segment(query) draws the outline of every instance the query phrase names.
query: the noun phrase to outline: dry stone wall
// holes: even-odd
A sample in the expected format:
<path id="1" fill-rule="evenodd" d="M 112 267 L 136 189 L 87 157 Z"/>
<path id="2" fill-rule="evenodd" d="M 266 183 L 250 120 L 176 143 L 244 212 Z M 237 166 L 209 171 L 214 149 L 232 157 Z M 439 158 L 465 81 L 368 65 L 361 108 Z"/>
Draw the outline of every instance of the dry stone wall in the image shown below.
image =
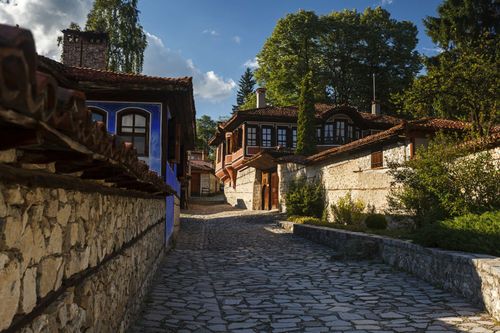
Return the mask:
<path id="1" fill-rule="evenodd" d="M 236 180 L 236 188 L 226 182 L 224 188 L 224 193 L 227 201 L 230 205 L 251 210 L 258 210 L 261 206 L 260 192 L 261 180 L 261 173 L 254 168 L 249 167 L 238 172 Z"/>
<path id="2" fill-rule="evenodd" d="M 278 170 L 280 179 L 280 187 L 281 209 L 286 212 L 286 204 L 285 199 L 287 190 L 287 186 L 292 180 L 304 175 L 309 179 L 320 177 L 323 181 L 326 190 L 327 200 L 330 204 L 336 202 L 350 191 L 354 199 L 358 198 L 375 207 L 376 211 L 382 212 L 388 207 L 387 196 L 391 188 L 392 177 L 388 174 L 387 161 L 401 161 L 409 157 L 409 146 L 402 144 L 384 147 L 384 167 L 371 170 L 371 155 L 370 151 L 361 152 L 329 163 L 308 165 L 306 166 L 292 163 L 282 164 L 278 166 Z"/>
<path id="3" fill-rule="evenodd" d="M 148 285 L 164 252 L 165 230 L 165 199 L 145 195 L 140 197 L 123 195 L 91 193 L 59 188 L 44 188 L 14 184 L 0 183 L 0 300 L 0 331 L 4 329 L 29 333 L 40 332 L 123 332 L 137 311 Z"/>

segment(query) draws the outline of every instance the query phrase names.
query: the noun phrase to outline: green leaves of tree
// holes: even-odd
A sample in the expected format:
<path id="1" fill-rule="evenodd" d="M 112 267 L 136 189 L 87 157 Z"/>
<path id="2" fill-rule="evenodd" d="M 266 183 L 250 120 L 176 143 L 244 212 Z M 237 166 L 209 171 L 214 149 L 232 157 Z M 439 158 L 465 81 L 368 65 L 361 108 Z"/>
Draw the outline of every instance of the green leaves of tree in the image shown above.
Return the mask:
<path id="1" fill-rule="evenodd" d="M 316 149 L 315 120 L 315 115 L 314 96 L 312 84 L 312 72 L 310 72 L 302 79 L 299 101 L 297 127 L 297 145 L 295 153 L 301 155 L 310 155 L 315 153 Z"/>
<path id="2" fill-rule="evenodd" d="M 375 9 L 369 8 L 362 13 L 352 10 L 347 10 L 318 17 L 314 12 L 299 11 L 280 20 L 258 56 L 260 65 L 255 74 L 258 81 L 266 86 L 270 99 L 277 105 L 297 104 L 300 83 L 306 72 L 313 71 L 312 89 L 317 102 L 349 103 L 364 108 L 369 108 L 372 96 L 372 74 L 375 73 L 377 78 L 377 96 L 386 111 L 394 110 L 389 98 L 391 93 L 400 92 L 409 85 L 420 68 L 420 59 L 418 53 L 414 50 L 417 43 L 417 29 L 412 22 L 392 20 L 387 11 L 379 7 Z"/>
<path id="3" fill-rule="evenodd" d="M 143 65 L 144 51 L 147 45 L 146 36 L 139 22 L 139 12 L 137 8 L 137 0 L 95 0 L 92 10 L 88 15 L 87 22 L 85 29 L 109 33 L 108 69 L 114 71 L 122 72 L 141 73 Z"/>

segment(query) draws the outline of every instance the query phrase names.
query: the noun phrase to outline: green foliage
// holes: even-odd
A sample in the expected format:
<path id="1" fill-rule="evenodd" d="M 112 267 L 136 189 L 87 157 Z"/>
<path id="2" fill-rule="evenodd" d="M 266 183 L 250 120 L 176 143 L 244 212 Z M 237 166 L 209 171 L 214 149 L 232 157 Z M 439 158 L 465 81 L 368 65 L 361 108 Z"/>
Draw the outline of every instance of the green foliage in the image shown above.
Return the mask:
<path id="1" fill-rule="evenodd" d="M 237 104 L 233 106 L 233 111 L 236 111 L 238 109 L 242 109 L 241 106 L 245 104 L 250 96 L 254 94 L 254 87 L 256 83 L 255 79 L 254 79 L 252 70 L 250 68 L 246 68 L 245 72 L 241 77 L 238 84 L 237 99 Z"/>
<path id="2" fill-rule="evenodd" d="M 416 242 L 424 246 L 431 247 L 438 247 L 444 249 L 477 253 L 482 253 L 500 256 L 500 211 L 496 210 L 497 211 L 487 212 L 481 215 L 473 214 L 469 214 L 428 225 L 418 230 L 414 238 Z"/>
<path id="3" fill-rule="evenodd" d="M 421 67 L 419 55 L 415 50 L 417 42 L 417 28 L 413 23 L 406 21 L 397 21 L 391 18 L 389 12 L 379 7 L 375 9 L 368 8 L 362 13 L 352 10 L 345 10 L 318 17 L 315 13 L 302 11 L 289 15 L 279 20 L 272 34 L 266 42 L 258 56 L 260 66 L 255 75 L 259 83 L 265 84 L 271 99 L 276 105 L 286 105 L 297 104 L 299 97 L 299 84 L 306 73 L 313 70 L 312 89 L 317 102 L 349 103 L 361 107 L 369 108 L 372 97 L 372 74 L 376 74 L 377 84 L 377 97 L 381 102 L 385 111 L 393 111 L 393 107 L 389 98 L 391 94 L 399 92 L 408 87 Z"/>
<path id="4" fill-rule="evenodd" d="M 498 16 L 499 5 L 496 1 L 486 0 L 445 0 L 438 8 L 439 17 L 427 17 L 424 21 L 428 35 L 441 47 L 442 52 L 436 56 L 425 59 L 427 73 L 415 80 L 408 90 L 394 96 L 393 101 L 401 109 L 403 114 L 419 117 L 426 116 L 435 116 L 468 120 L 472 120 L 479 134 L 487 134 L 493 123 L 498 122 L 499 114 L 497 105 L 498 99 L 498 87 L 500 83 L 500 73 L 498 69 L 500 65 L 500 45 L 497 33 L 500 27 Z"/>
<path id="5" fill-rule="evenodd" d="M 201 150 L 208 152 L 209 160 L 214 160 L 214 147 L 208 144 L 209 139 L 214 135 L 218 124 L 207 115 L 204 115 L 200 118 L 196 119 L 196 131 L 197 136 L 195 141 L 196 149 Z"/>
<path id="6" fill-rule="evenodd" d="M 418 226 L 455 216 L 463 215 L 467 213 L 481 213 L 486 211 L 498 209 L 500 205 L 500 174 L 498 166 L 489 152 L 481 152 L 473 154 L 455 137 L 440 135 L 430 142 L 428 147 L 418 150 L 415 158 L 402 163 L 389 163 L 390 173 L 394 178 L 396 185 L 388 197 L 389 204 L 393 213 L 406 212 L 414 215 Z"/>
<path id="7" fill-rule="evenodd" d="M 387 229 L 388 223 L 384 215 L 382 214 L 370 214 L 366 217 L 365 221 L 365 225 L 369 228 L 372 229 L 376 229 L 380 230 Z"/>
<path id="8" fill-rule="evenodd" d="M 311 155 L 315 153 L 316 149 L 315 120 L 315 116 L 314 95 L 312 91 L 311 80 L 312 82 L 312 72 L 309 72 L 302 80 L 298 109 L 297 132 L 297 145 L 295 153 L 301 155 Z"/>
<path id="9" fill-rule="evenodd" d="M 300 224 L 318 224 L 322 222 L 322 220 L 321 219 L 316 217 L 302 216 L 291 216 L 289 217 L 288 218 L 288 222 L 289 221 Z"/>
<path id="10" fill-rule="evenodd" d="M 345 196 L 340 198 L 336 203 L 332 203 L 331 208 L 332 213 L 335 223 L 346 225 L 361 225 L 363 221 L 364 217 L 363 212 L 366 206 L 364 202 L 360 199 L 353 200 L 352 197 L 351 192 L 348 192 Z"/>
<path id="11" fill-rule="evenodd" d="M 244 103 L 237 109 L 241 110 L 245 110 L 252 109 L 256 108 L 257 102 L 255 93 L 252 93 L 245 98 Z"/>
<path id="12" fill-rule="evenodd" d="M 438 8 L 439 17 L 427 17 L 424 21 L 427 33 L 432 39 L 436 43 L 442 48 L 447 50 L 449 49 L 473 46 L 478 42 L 480 37 L 485 33 L 489 33 L 499 31 L 500 25 L 498 18 L 499 5 L 497 1 L 485 0 L 445 0 Z"/>
<path id="13" fill-rule="evenodd" d="M 109 33 L 108 64 L 108 69 L 114 71 L 132 73 L 138 73 L 142 72 L 144 54 L 147 44 L 147 39 L 142 27 L 139 22 L 139 12 L 137 8 L 137 0 L 95 0 L 93 7 L 88 15 L 85 30 L 91 30 Z"/>
<path id="14" fill-rule="evenodd" d="M 322 217 L 325 206 L 325 191 L 321 179 L 309 180 L 304 177 L 299 178 L 290 182 L 286 196 L 286 200 L 287 214 L 290 216 L 306 216 L 320 218 Z"/>

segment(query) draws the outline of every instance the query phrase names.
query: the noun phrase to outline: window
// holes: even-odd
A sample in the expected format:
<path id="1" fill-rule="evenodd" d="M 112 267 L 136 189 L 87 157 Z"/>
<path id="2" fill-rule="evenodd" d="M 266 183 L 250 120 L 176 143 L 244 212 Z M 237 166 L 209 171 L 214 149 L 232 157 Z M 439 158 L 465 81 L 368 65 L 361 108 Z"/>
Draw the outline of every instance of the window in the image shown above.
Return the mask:
<path id="1" fill-rule="evenodd" d="M 322 142 L 322 128 L 320 127 L 316 127 L 316 139 L 318 144 Z"/>
<path id="2" fill-rule="evenodd" d="M 349 140 L 350 138 L 350 140 L 354 138 L 354 130 L 352 125 L 348 125 L 347 130 L 347 136 Z"/>
<path id="3" fill-rule="evenodd" d="M 264 147 L 272 147 L 272 128 L 270 127 L 262 127 L 262 137 L 261 146 Z"/>
<path id="4" fill-rule="evenodd" d="M 247 146 L 257 146 L 257 127 L 253 126 L 247 126 L 246 131 L 247 129 L 247 136 L 246 134 L 247 140 Z"/>
<path id="5" fill-rule="evenodd" d="M 127 110 L 119 113 L 118 120 L 118 135 L 125 141 L 131 142 L 136 150 L 139 156 L 148 156 L 149 152 L 149 116 L 146 112 L 138 110 Z"/>
<path id="6" fill-rule="evenodd" d="M 334 125 L 332 124 L 326 124 L 324 127 L 324 143 L 327 144 L 332 144 L 334 140 Z"/>
<path id="7" fill-rule="evenodd" d="M 228 155 L 232 153 L 231 149 L 232 149 L 231 141 L 231 137 L 226 137 L 226 154 Z"/>
<path id="8" fill-rule="evenodd" d="M 339 143 L 344 143 L 346 134 L 345 132 L 346 126 L 345 127 L 346 123 L 345 121 L 336 121 L 336 135 Z"/>
<path id="9" fill-rule="evenodd" d="M 107 120 L 107 114 L 105 111 L 97 109 L 91 108 L 90 107 L 91 114 L 91 118 L 92 122 L 99 122 L 97 121 L 104 123 L 106 126 Z"/>
<path id="10" fill-rule="evenodd" d="M 377 168 L 382 168 L 383 166 L 383 151 L 381 150 L 377 151 L 373 151 L 371 154 L 371 167 L 372 169 Z"/>
<path id="11" fill-rule="evenodd" d="M 279 127 L 278 126 L 277 135 L 277 144 L 278 146 L 287 147 L 287 128 Z"/>
<path id="12" fill-rule="evenodd" d="M 297 146 L 297 128 L 292 128 L 292 148 L 296 148 Z"/>

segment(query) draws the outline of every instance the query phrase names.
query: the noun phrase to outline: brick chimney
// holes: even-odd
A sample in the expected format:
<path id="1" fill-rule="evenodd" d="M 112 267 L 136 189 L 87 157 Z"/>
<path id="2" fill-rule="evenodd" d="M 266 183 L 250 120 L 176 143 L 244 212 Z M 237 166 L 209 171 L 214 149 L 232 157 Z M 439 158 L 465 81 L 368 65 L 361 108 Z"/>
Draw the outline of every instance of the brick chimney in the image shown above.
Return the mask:
<path id="1" fill-rule="evenodd" d="M 266 107 L 266 89 L 264 88 L 257 88 L 256 93 L 256 106 L 257 108 L 261 108 Z"/>
<path id="2" fill-rule="evenodd" d="M 105 70 L 107 67 L 107 55 L 109 38 L 107 33 L 91 31 L 81 31 L 70 29 L 62 30 L 63 34 L 63 47 L 62 60 L 63 64 L 70 66 L 91 68 Z"/>
<path id="3" fill-rule="evenodd" d="M 381 113 L 381 109 L 379 101 L 373 100 L 372 102 L 371 109 L 371 113 L 374 115 L 380 115 Z"/>

